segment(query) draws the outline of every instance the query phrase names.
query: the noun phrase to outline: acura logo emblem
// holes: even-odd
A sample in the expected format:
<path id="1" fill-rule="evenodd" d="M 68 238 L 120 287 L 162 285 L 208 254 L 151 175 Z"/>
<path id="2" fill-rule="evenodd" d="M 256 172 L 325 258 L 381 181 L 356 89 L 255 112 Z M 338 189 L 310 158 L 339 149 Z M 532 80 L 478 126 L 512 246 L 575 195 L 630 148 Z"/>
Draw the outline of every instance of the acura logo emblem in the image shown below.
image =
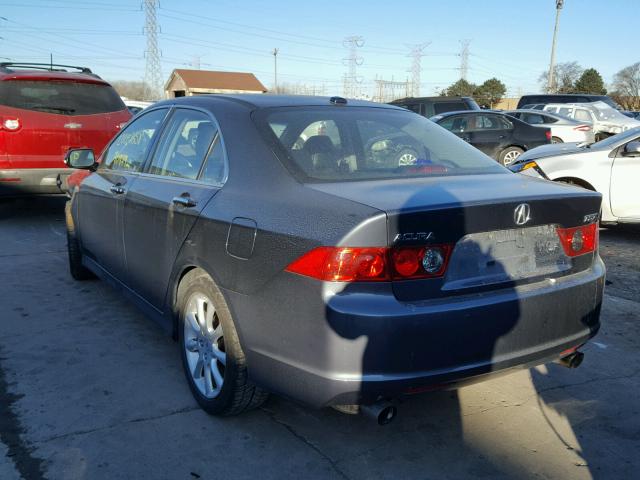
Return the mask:
<path id="1" fill-rule="evenodd" d="M 515 208 L 514 215 L 514 222 L 518 225 L 523 225 L 527 223 L 531 219 L 530 212 L 530 208 L 529 204 L 524 203 L 519 205 Z"/>

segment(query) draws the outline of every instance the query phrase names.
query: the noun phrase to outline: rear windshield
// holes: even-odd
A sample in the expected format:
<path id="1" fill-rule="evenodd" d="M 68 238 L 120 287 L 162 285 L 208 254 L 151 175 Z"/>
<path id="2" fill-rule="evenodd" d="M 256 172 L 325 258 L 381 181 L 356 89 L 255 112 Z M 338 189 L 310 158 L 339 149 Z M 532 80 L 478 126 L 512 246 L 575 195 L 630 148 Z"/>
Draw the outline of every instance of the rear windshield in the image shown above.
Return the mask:
<path id="1" fill-rule="evenodd" d="M 82 83 L 67 81 L 39 81 L 12 80 L 0 82 L 0 104 L 6 106 L 15 108 L 67 115 L 82 115 L 106 113 L 124 110 L 126 107 L 114 89 L 110 85 Z"/>
<path id="2" fill-rule="evenodd" d="M 291 107 L 259 110 L 253 118 L 275 144 L 285 164 L 304 181 L 343 181 L 423 177 L 427 176 L 496 173 L 509 173 L 493 160 L 446 130 L 423 117 L 405 111 L 368 107 Z"/>

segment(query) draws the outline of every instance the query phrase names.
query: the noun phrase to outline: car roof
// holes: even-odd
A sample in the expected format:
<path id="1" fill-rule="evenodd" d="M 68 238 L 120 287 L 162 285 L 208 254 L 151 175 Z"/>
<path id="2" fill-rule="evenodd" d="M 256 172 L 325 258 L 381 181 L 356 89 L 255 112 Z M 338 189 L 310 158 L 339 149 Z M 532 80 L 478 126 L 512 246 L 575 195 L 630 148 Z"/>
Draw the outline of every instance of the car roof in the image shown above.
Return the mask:
<path id="1" fill-rule="evenodd" d="M 480 110 L 465 110 L 446 112 L 435 115 L 433 117 L 440 117 L 444 118 L 453 115 L 470 115 L 474 114 L 474 115 L 486 113 L 492 114 L 505 115 L 505 111 L 501 111 L 488 109 L 482 109 Z"/>
<path id="2" fill-rule="evenodd" d="M 390 104 L 413 102 L 429 101 L 436 102 L 445 102 L 453 100 L 470 100 L 472 97 L 464 96 L 436 96 L 432 97 L 407 97 L 391 101 Z"/>
<path id="3" fill-rule="evenodd" d="M 243 104 L 248 107 L 256 109 L 262 108 L 306 106 L 334 106 L 337 108 L 354 107 L 371 107 L 407 111 L 404 109 L 396 106 L 380 103 L 362 100 L 346 99 L 347 104 L 338 104 L 332 103 L 331 99 L 342 99 L 342 97 L 333 97 L 290 95 L 250 94 L 214 94 L 212 95 L 206 95 L 174 98 L 157 103 L 156 105 L 167 104 L 197 104 L 201 105 L 208 102 L 230 102 Z"/>
<path id="4" fill-rule="evenodd" d="M 46 81 L 71 81 L 96 84 L 109 85 L 108 83 L 96 75 L 89 73 L 83 73 L 55 71 L 22 70 L 4 69 L 0 68 L 0 81 L 21 80 Z"/>

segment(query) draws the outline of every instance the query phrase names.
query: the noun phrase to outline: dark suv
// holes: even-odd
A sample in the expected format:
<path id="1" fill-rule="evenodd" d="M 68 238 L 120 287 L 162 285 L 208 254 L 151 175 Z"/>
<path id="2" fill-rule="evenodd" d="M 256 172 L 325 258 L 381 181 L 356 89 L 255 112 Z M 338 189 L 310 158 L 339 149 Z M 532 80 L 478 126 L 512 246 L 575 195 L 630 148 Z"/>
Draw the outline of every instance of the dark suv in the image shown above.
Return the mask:
<path id="1" fill-rule="evenodd" d="M 130 118 L 131 114 L 112 86 L 86 68 L 52 64 L 0 63 L 0 195 L 42 194 L 59 193 L 66 188 L 67 178 L 72 171 L 64 163 L 65 154 L 69 149 L 84 147 L 100 152 L 108 142 Z"/>
<path id="2" fill-rule="evenodd" d="M 472 110 L 480 110 L 479 105 L 470 97 L 455 97 L 440 96 L 436 97 L 412 97 L 395 100 L 389 103 L 412 111 L 428 118 L 440 114 L 453 111 Z"/>
<path id="3" fill-rule="evenodd" d="M 598 101 L 602 101 L 616 109 L 621 110 L 621 107 L 607 95 L 577 94 L 540 94 L 536 95 L 525 95 L 521 97 L 516 108 L 519 109 L 528 108 L 527 105 L 557 103 L 589 103 Z"/>

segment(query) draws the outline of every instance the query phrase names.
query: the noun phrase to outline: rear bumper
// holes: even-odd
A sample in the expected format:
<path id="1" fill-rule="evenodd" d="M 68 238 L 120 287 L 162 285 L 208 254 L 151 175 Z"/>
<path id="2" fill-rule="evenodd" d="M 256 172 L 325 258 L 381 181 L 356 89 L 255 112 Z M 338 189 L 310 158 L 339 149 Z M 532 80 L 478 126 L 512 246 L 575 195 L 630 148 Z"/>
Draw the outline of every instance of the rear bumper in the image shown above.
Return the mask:
<path id="1" fill-rule="evenodd" d="M 245 348 L 251 379 L 268 389 L 315 406 L 342 404 L 370 403 L 382 397 L 395 397 L 432 389 L 449 388 L 483 379 L 487 376 L 544 363 L 558 357 L 564 350 L 584 343 L 598 332 L 605 271 L 600 258 L 591 269 L 565 278 L 479 295 L 471 295 L 412 304 L 400 302 L 380 284 L 380 293 L 349 291 L 349 286 L 324 297 L 323 306 L 315 305 L 298 292 L 292 293 L 290 284 L 287 299 L 280 297 L 270 314 L 264 306 L 258 307 L 243 296 L 244 304 L 235 304 L 234 294 L 229 292 L 240 328 L 241 340 Z M 261 325 L 247 325 L 244 319 L 252 308 Z"/>
<path id="2" fill-rule="evenodd" d="M 6 196 L 36 194 L 53 194 L 66 192 L 67 188 L 67 180 L 74 170 L 67 168 L 61 168 L 45 169 L 40 168 L 36 169 L 22 169 L 0 170 L 0 196 Z"/>

